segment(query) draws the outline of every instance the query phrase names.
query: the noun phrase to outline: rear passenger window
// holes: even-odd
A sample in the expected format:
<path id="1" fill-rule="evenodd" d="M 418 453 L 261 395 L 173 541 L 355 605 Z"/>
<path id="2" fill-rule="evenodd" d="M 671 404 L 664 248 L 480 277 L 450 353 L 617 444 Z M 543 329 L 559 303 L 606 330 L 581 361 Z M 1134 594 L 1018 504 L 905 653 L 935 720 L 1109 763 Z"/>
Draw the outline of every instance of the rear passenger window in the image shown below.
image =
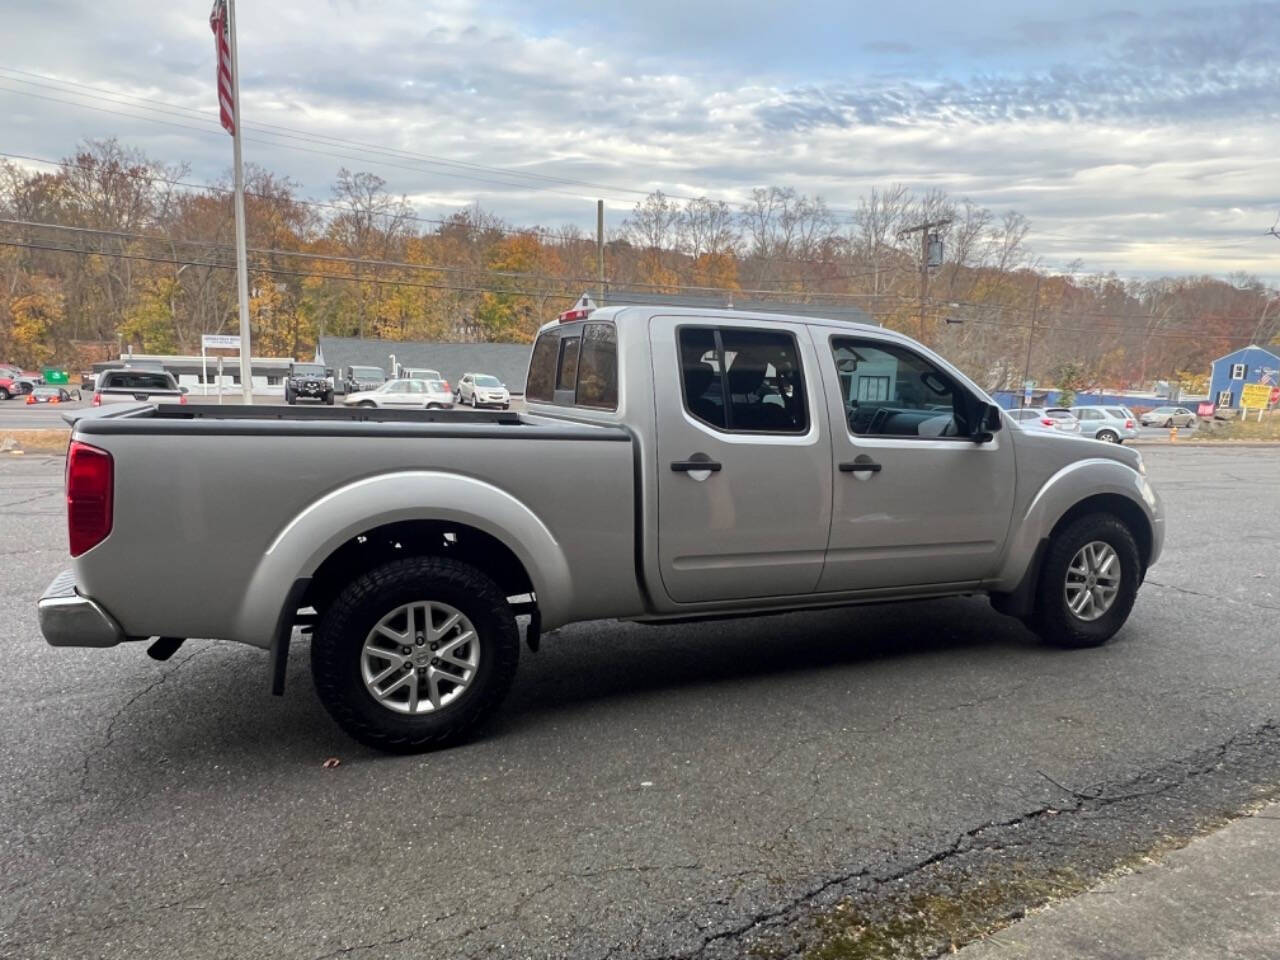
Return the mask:
<path id="1" fill-rule="evenodd" d="M 576 393 L 575 401 L 577 405 L 613 410 L 617 408 L 618 383 L 616 329 L 612 323 L 588 323 L 583 330 L 578 361 Z"/>
<path id="2" fill-rule="evenodd" d="M 679 330 L 681 377 L 686 409 L 692 416 L 717 429 L 758 433 L 802 433 L 808 428 L 803 378 L 796 341 L 789 333 L 731 328 L 685 328 Z"/>

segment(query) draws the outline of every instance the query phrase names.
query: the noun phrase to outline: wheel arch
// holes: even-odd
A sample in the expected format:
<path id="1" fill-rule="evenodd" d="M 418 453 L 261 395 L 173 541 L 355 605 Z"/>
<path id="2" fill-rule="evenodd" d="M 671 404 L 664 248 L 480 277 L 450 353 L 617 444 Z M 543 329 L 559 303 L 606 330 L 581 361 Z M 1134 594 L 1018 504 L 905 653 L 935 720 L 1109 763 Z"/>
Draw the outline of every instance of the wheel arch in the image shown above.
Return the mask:
<path id="1" fill-rule="evenodd" d="M 237 622 L 237 638 L 253 645 L 268 646 L 277 623 L 293 611 L 282 611 L 282 603 L 291 584 L 306 579 L 313 581 L 306 591 L 307 605 L 324 602 L 321 591 L 335 588 L 338 574 L 396 557 L 439 553 L 463 559 L 495 579 L 508 594 L 535 593 L 543 622 L 559 625 L 572 605 L 572 586 L 567 559 L 552 533 L 528 506 L 494 485 L 475 478 L 434 471 L 406 471 L 366 478 L 343 486 L 316 500 L 281 528 L 262 557 L 249 582 Z"/>

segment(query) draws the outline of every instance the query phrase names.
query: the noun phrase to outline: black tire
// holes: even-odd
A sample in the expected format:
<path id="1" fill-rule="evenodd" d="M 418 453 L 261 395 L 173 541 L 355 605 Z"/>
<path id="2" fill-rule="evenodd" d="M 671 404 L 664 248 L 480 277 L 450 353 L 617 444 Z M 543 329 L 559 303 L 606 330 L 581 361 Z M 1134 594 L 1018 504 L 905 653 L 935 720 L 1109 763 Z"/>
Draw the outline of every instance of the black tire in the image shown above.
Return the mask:
<path id="1" fill-rule="evenodd" d="M 474 392 L 470 400 L 471 405 L 473 409 L 477 409 L 478 406 L 476 393 L 475 395 Z"/>
<path id="2" fill-rule="evenodd" d="M 286 404 L 290 405 L 294 405 L 296 401 L 296 394 L 286 388 L 285 395 Z"/>
<path id="3" fill-rule="evenodd" d="M 1110 430 L 1103 430 L 1098 432 L 1095 438 L 1105 442 L 1112 443 L 1120 443 L 1120 436 L 1114 431 Z"/>
<path id="4" fill-rule="evenodd" d="M 367 401 L 361 401 L 358 406 L 365 409 L 376 409 L 376 405 L 374 402 L 366 400 Z"/>
<path id="5" fill-rule="evenodd" d="M 327 391 L 324 395 L 324 404 L 333 406 L 335 401 L 335 396 L 333 391 Z"/>
<path id="6" fill-rule="evenodd" d="M 1077 648 L 1100 646 L 1105 643 L 1123 626 L 1131 611 L 1142 576 L 1140 556 L 1134 536 L 1121 520 L 1111 514 L 1095 513 L 1079 517 L 1054 535 L 1047 548 L 1042 565 L 1037 592 L 1035 609 L 1029 625 L 1046 642 L 1062 647 Z M 1118 591 L 1109 609 L 1097 619 L 1090 621 L 1079 618 L 1068 608 L 1064 589 L 1068 567 L 1084 545 L 1100 540 L 1114 550 L 1120 562 L 1121 575 Z"/>
<path id="7" fill-rule="evenodd" d="M 388 563 L 356 578 L 341 591 L 320 619 L 311 646 L 311 667 L 317 692 L 328 713 L 350 736 L 367 745 L 390 752 L 407 753 L 441 748 L 464 740 L 495 711 L 509 690 L 519 661 L 519 633 L 510 607 L 497 584 L 472 566 L 442 557 L 412 557 Z M 361 673 L 361 653 L 366 636 L 380 618 L 399 605 L 429 599 L 449 604 L 470 619 L 479 639 L 481 655 L 472 684 L 458 700 L 430 712 L 411 715 L 399 713 L 379 703 L 366 688 Z"/>
<path id="8" fill-rule="evenodd" d="M 509 403 L 505 403 L 501 406 L 504 411 L 509 409 Z"/>
<path id="9" fill-rule="evenodd" d="M 1170 417 L 1164 424 L 1164 428 L 1171 428 L 1173 425 L 1173 421 Z"/>
<path id="10" fill-rule="evenodd" d="M 7 388 L 4 387 L 0 387 L 0 401 L 5 401 L 9 400 L 11 396 Z"/>

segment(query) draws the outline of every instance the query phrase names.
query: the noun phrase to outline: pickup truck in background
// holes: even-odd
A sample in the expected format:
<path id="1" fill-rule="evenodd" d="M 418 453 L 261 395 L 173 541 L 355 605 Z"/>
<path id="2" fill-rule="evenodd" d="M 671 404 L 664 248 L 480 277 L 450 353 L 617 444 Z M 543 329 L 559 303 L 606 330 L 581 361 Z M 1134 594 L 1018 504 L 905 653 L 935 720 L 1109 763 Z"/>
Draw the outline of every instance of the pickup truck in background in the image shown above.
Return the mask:
<path id="1" fill-rule="evenodd" d="M 171 373 L 129 367 L 104 371 L 96 380 L 91 405 L 95 407 L 113 404 L 146 402 L 187 404 L 187 390 L 177 384 Z"/>
<path id="2" fill-rule="evenodd" d="M 269 649 L 273 689 L 280 693 L 294 627 L 313 631 L 309 654 L 317 692 L 330 714 L 351 736 L 388 751 L 422 750 L 463 739 L 496 708 L 514 679 L 521 640 L 516 618 L 527 615 L 526 643 L 536 650 L 543 630 L 602 617 L 657 623 L 852 604 L 982 593 L 1052 643 L 1079 648 L 1104 643 L 1125 623 L 1146 570 L 1160 555 L 1165 521 L 1138 452 L 1093 440 L 1018 430 L 968 377 L 920 344 L 883 328 L 797 317 L 663 307 L 609 307 L 542 327 L 531 350 L 526 414 L 138 404 L 76 418 L 66 471 L 72 565 L 38 601 L 42 631 L 52 645 L 107 646 L 154 637 L 153 656 L 169 656 L 185 637 L 221 638 Z"/>

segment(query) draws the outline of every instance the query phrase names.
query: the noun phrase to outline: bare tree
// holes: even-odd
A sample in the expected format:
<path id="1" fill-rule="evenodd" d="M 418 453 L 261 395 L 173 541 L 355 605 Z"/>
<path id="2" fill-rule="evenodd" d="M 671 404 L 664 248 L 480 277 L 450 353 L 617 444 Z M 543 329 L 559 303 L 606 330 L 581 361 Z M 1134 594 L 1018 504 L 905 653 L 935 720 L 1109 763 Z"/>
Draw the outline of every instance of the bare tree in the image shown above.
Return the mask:
<path id="1" fill-rule="evenodd" d="M 734 253 L 742 239 L 736 228 L 732 210 L 726 202 L 700 197 L 688 201 L 680 214 L 678 224 L 681 242 L 681 249 L 695 260 L 706 254 L 717 255 Z"/>
<path id="2" fill-rule="evenodd" d="M 872 275 L 871 292 L 878 295 L 883 290 L 882 275 L 888 270 L 894 256 L 894 238 L 905 222 L 905 215 L 910 203 L 909 189 L 899 183 L 882 190 L 873 187 L 868 197 L 860 199 L 853 223 L 852 245 L 858 256 L 870 266 Z"/>

